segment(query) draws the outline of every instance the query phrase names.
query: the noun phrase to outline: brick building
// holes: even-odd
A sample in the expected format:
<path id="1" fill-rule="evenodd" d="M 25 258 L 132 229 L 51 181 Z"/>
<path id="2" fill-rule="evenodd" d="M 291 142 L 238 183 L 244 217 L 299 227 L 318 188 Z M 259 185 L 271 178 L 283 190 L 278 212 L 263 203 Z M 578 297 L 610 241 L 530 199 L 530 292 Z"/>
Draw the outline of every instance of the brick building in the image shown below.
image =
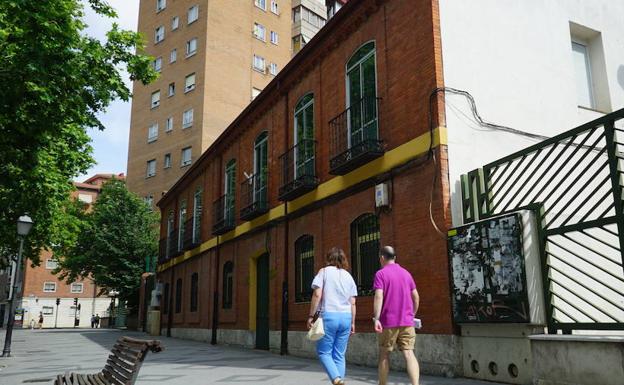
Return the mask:
<path id="1" fill-rule="evenodd" d="M 78 327 L 89 327 L 91 314 L 99 314 L 101 318 L 108 316 L 108 308 L 111 301 L 110 298 L 97 296 L 99 289 L 91 280 L 87 279 L 68 284 L 52 273 L 57 266 L 57 262 L 50 251 L 43 250 L 40 255 L 41 262 L 39 266 L 33 266 L 29 263 L 26 263 L 24 275 L 21 307 L 25 310 L 23 326 L 29 327 L 32 319 L 36 322 L 41 311 L 45 317 L 43 327 L 73 327 L 75 316 L 79 322 Z M 112 178 L 124 178 L 123 174 L 118 175 L 108 174 L 97 174 L 82 182 L 74 182 L 75 189 L 72 193 L 72 198 L 77 199 L 89 205 L 95 202 L 104 183 Z M 73 301 L 76 297 L 81 308 L 77 310 Z M 56 299 L 60 300 L 57 308 Z"/>
<path id="2" fill-rule="evenodd" d="M 293 354 L 310 354 L 313 346 L 303 339 L 309 304 L 311 278 L 323 264 L 325 252 L 334 245 L 343 248 L 350 257 L 353 275 L 359 287 L 357 330 L 349 354 L 351 361 L 373 364 L 376 356 L 367 353 L 371 347 L 372 277 L 378 266 L 378 250 L 381 244 L 395 245 L 400 263 L 412 272 L 422 293 L 420 312 L 424 327 L 418 340 L 434 348 L 420 354 L 427 372 L 453 372 L 459 359 L 451 316 L 447 254 L 444 236 L 437 233 L 432 220 L 443 230 L 450 223 L 445 129 L 441 127 L 442 99 L 429 97 L 434 89 L 443 85 L 437 1 L 363 0 L 347 3 L 202 155 L 159 202 L 162 215 L 158 278 L 164 285 L 161 327 L 173 336 L 207 340 L 289 352 Z M 376 205 L 376 185 L 387 191 L 388 205 Z M 431 355 L 443 350 L 443 358 Z"/>

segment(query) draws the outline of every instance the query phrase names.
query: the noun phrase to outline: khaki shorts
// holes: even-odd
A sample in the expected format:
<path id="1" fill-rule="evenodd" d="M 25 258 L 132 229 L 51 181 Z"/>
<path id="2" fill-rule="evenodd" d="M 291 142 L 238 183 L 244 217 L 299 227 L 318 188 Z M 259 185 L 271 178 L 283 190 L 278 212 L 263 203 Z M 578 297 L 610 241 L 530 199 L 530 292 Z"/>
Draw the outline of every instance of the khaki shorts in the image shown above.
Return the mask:
<path id="1" fill-rule="evenodd" d="M 399 351 L 409 350 L 413 350 L 415 346 L 415 340 L 416 336 L 414 327 L 398 327 L 396 328 L 390 328 L 384 329 L 382 333 L 379 335 L 378 340 L 380 349 L 387 351 L 393 351 L 395 343 Z"/>

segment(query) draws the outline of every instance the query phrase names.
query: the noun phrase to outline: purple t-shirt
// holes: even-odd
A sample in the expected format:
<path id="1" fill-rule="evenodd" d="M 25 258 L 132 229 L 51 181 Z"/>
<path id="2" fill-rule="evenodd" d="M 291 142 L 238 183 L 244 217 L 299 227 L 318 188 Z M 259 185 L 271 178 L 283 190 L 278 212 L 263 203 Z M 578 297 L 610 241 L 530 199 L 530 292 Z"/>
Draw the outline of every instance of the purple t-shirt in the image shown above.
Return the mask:
<path id="1" fill-rule="evenodd" d="M 376 272 L 373 285 L 373 289 L 379 289 L 383 290 L 383 303 L 380 318 L 380 322 L 384 328 L 389 328 L 414 326 L 414 310 L 412 297 L 411 293 L 416 287 L 414 280 L 409 272 L 396 263 L 391 263 Z"/>

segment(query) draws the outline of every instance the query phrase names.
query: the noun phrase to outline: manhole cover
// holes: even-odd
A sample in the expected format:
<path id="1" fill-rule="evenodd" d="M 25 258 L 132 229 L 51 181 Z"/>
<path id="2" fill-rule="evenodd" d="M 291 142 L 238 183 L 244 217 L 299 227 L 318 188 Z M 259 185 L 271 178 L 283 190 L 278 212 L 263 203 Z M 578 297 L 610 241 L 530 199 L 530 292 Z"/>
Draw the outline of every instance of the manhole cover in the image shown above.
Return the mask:
<path id="1" fill-rule="evenodd" d="M 48 382 L 54 380 L 51 378 L 40 378 L 36 379 L 28 379 L 21 382 L 23 383 L 39 383 Z"/>

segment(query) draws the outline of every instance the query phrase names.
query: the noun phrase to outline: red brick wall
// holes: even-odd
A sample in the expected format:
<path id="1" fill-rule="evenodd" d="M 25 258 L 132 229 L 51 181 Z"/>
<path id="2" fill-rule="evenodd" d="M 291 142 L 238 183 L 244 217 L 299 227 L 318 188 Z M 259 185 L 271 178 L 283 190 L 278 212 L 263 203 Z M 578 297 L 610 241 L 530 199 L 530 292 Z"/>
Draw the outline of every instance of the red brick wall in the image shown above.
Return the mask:
<path id="1" fill-rule="evenodd" d="M 182 199 L 187 199 L 188 219 L 192 214 L 192 195 L 199 184 L 205 190 L 202 223 L 202 241 L 212 238 L 212 202 L 223 194 L 223 175 L 225 164 L 231 158 L 237 159 L 237 218 L 240 207 L 240 185 L 244 177 L 243 172 L 252 173 L 254 139 L 264 130 L 269 131 L 269 195 L 271 208 L 278 205 L 277 193 L 280 182 L 279 156 L 293 145 L 294 106 L 301 97 L 310 92 L 314 93 L 315 132 L 317 143 L 316 167 L 321 183 L 334 177 L 329 174 L 329 121 L 345 109 L 345 65 L 353 53 L 364 43 L 374 39 L 376 43 L 377 93 L 382 99 L 380 106 L 380 133 L 388 151 L 429 131 L 429 94 L 442 84 L 436 0 L 362 0 L 348 5 L 349 14 L 328 25 L 333 34 L 322 38 L 312 51 L 303 53 L 303 61 L 281 78 L 279 87 L 264 94 L 202 157 L 160 203 L 164 215 L 161 236 L 165 238 L 167 211 L 177 210 Z M 215 248 L 158 274 L 162 281 L 182 277 L 184 281 L 184 304 L 182 313 L 174 315 L 174 327 L 212 327 L 212 295 L 216 284 L 221 297 L 223 263 L 234 260 L 235 291 L 233 308 L 219 312 L 219 328 L 247 329 L 249 322 L 249 257 L 269 244 L 271 277 L 270 286 L 270 329 L 280 330 L 282 281 L 287 257 L 288 263 L 290 329 L 303 330 L 309 304 L 294 304 L 294 242 L 302 233 L 315 236 L 315 268 L 321 268 L 325 252 L 332 246 L 342 247 L 350 256 L 350 223 L 362 214 L 374 211 L 374 187 L 371 185 L 340 200 L 330 200 L 311 211 L 288 219 L 288 247 L 284 246 L 285 222 L 273 223 L 270 228 L 249 233 L 219 246 L 219 270 Z M 413 273 L 421 294 L 421 315 L 426 333 L 452 333 L 448 266 L 445 238 L 436 232 L 430 221 L 429 203 L 433 195 L 432 215 L 443 231 L 449 223 L 448 173 L 446 166 L 446 148 L 436 149 L 436 164 L 431 160 L 414 165 L 388 178 L 392 193 L 392 210 L 380 214 L 381 243 L 395 245 L 399 262 Z M 358 329 L 371 332 L 372 297 L 358 299 Z M 200 273 L 199 311 L 195 314 L 188 314 L 190 277 L 195 270 Z M 434 125 L 441 117 L 440 104 L 434 104 Z M 171 283 L 171 294 L 174 298 L 175 279 Z"/>

